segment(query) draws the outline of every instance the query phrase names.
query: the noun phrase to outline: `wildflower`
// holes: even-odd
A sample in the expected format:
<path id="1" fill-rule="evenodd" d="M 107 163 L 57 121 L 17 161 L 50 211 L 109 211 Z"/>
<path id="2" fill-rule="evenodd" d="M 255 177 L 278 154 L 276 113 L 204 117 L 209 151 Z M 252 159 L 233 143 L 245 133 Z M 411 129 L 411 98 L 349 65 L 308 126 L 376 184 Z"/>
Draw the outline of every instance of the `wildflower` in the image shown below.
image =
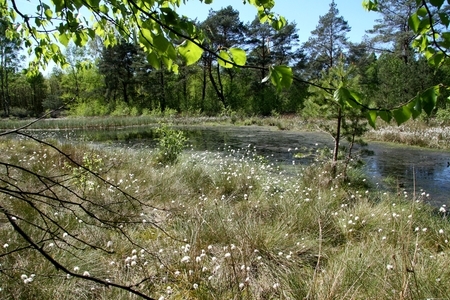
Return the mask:
<path id="1" fill-rule="evenodd" d="M 444 232 L 443 228 L 442 230 L 441 228 L 439 231 L 439 234 L 443 234 Z"/>
<path id="2" fill-rule="evenodd" d="M 239 285 L 239 289 L 243 289 L 245 285 L 244 283 L 240 283 Z"/>
<path id="3" fill-rule="evenodd" d="M 226 258 L 230 257 L 232 255 L 228 252 L 226 253 L 225 253 L 224 257 L 225 255 L 225 259 Z"/>
<path id="4" fill-rule="evenodd" d="M 22 274 L 21 277 L 22 280 L 24 280 L 28 278 L 29 277 L 25 274 Z"/>
<path id="5" fill-rule="evenodd" d="M 10 244 L 6 243 L 3 245 L 3 249 L 4 247 L 5 249 L 9 247 L 9 245 Z"/>
<path id="6" fill-rule="evenodd" d="M 32 279 L 34 278 L 30 277 L 28 278 L 27 278 L 24 280 L 22 281 L 26 284 L 30 283 L 34 280 Z"/>
<path id="7" fill-rule="evenodd" d="M 193 286 L 194 289 L 198 289 L 198 284 L 196 283 L 194 283 Z"/>
<path id="8" fill-rule="evenodd" d="M 393 270 L 394 268 L 394 266 L 390 264 L 387 264 L 386 268 L 389 270 Z"/>
<path id="9" fill-rule="evenodd" d="M 182 263 L 186 263 L 190 261 L 190 257 L 188 256 L 184 256 L 181 260 Z"/>
<path id="10" fill-rule="evenodd" d="M 173 291 L 171 287 L 169 285 L 166 289 L 167 294 L 172 294 Z"/>
<path id="11" fill-rule="evenodd" d="M 84 271 L 83 274 L 83 276 L 90 277 L 90 273 L 88 271 Z"/>
<path id="12" fill-rule="evenodd" d="M 277 289 L 278 288 L 280 284 L 279 283 L 275 283 L 273 286 L 273 289 Z"/>
<path id="13" fill-rule="evenodd" d="M 80 268 L 77 266 L 76 266 L 73 268 L 74 272 L 78 272 Z"/>

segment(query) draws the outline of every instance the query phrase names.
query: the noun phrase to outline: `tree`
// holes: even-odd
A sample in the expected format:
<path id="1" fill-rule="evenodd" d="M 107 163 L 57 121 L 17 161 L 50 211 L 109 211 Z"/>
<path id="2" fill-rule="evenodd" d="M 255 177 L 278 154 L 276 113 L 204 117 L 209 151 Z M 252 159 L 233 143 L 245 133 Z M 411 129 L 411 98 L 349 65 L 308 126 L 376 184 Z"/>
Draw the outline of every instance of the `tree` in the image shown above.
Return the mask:
<path id="1" fill-rule="evenodd" d="M 331 126 L 326 123 L 319 125 L 323 131 L 330 133 L 334 140 L 332 174 L 336 174 L 340 148 L 342 138 L 346 138 L 349 143 L 348 157 L 350 159 L 353 146 L 356 142 L 362 143 L 357 138 L 361 137 L 366 130 L 367 124 L 365 120 L 364 112 L 358 107 L 358 103 L 365 103 L 364 99 L 360 96 L 359 77 L 354 66 L 345 64 L 344 59 L 340 59 L 333 67 L 328 70 L 322 70 L 322 75 L 318 85 L 310 87 L 311 96 L 306 100 L 304 113 L 313 116 L 336 121 L 336 126 Z"/>
<path id="2" fill-rule="evenodd" d="M 257 112 L 267 115 L 274 111 L 280 111 L 282 105 L 280 96 L 277 92 L 275 88 L 268 84 L 269 77 L 273 74 L 270 70 L 270 66 L 294 64 L 299 53 L 293 49 L 297 44 L 299 38 L 297 32 L 296 24 L 287 22 L 285 26 L 280 30 L 274 30 L 274 28 L 266 24 L 262 24 L 256 17 L 248 26 L 246 42 L 249 48 L 248 60 L 250 65 L 258 67 L 252 72 L 255 74 L 252 83 L 250 92 L 253 96 L 253 104 Z"/>
<path id="3" fill-rule="evenodd" d="M 208 17 L 201 25 L 205 33 L 207 46 L 211 49 L 216 49 L 215 53 L 207 52 L 205 53 L 202 61 L 204 70 L 208 75 L 210 83 L 213 87 L 217 97 L 224 107 L 228 107 L 227 98 L 233 89 L 232 89 L 235 70 L 234 70 L 226 65 L 222 64 L 229 78 L 229 83 L 228 88 L 224 87 L 222 76 L 221 64 L 217 63 L 213 65 L 216 55 L 222 53 L 227 53 L 228 50 L 238 46 L 242 43 L 244 32 L 244 27 L 239 18 L 239 12 L 230 6 L 217 11 L 210 10 Z M 205 79 L 203 89 L 205 92 L 206 86 L 206 80 Z"/>
<path id="4" fill-rule="evenodd" d="M 412 53 L 412 42 L 416 35 L 411 28 L 408 21 L 411 16 L 418 6 L 415 0 L 383 0 L 379 2 L 378 11 L 383 18 L 375 20 L 376 23 L 372 29 L 367 32 L 375 36 L 370 40 L 376 45 L 378 45 L 377 50 L 384 52 L 388 51 L 393 52 L 402 57 L 404 62 L 407 63 Z"/>
<path id="5" fill-rule="evenodd" d="M 101 59 L 99 63 L 99 71 L 104 77 L 107 93 L 107 99 L 112 99 L 114 102 L 119 96 L 125 103 L 130 104 L 130 94 L 133 95 L 133 90 L 135 70 L 135 61 L 139 51 L 137 45 L 124 41 L 117 45 L 104 48 Z"/>
<path id="6" fill-rule="evenodd" d="M 313 78 L 317 78 L 319 72 L 323 70 L 328 70 L 335 65 L 348 46 L 346 35 L 351 29 L 346 20 L 341 16 L 339 16 L 339 11 L 335 2 L 332 0 L 328 13 L 320 17 L 316 29 L 311 32 L 311 36 L 306 43 L 304 43 L 303 48 L 309 57 L 309 69 Z"/>
<path id="7" fill-rule="evenodd" d="M 7 22 L 0 16 L 0 98 L 1 98 L 0 102 L 3 109 L 3 113 L 5 116 L 9 116 L 11 103 L 10 88 L 9 88 L 11 79 L 13 74 L 17 71 L 21 59 L 19 55 L 21 48 L 21 40 L 17 36 L 12 39 L 6 36 L 7 32 Z"/>

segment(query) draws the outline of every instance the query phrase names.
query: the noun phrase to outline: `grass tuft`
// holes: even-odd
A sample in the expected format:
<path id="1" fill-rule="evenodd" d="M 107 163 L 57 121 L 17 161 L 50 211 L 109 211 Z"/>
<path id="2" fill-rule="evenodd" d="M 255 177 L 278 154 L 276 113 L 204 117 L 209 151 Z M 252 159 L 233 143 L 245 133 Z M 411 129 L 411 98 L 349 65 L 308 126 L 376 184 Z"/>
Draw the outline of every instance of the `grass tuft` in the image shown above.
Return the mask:
<path id="1" fill-rule="evenodd" d="M 51 148 L 28 141 L 3 140 L 0 146 L 0 161 L 22 166 L 58 179 L 74 192 L 57 186 L 51 188 L 61 201 L 52 202 L 49 198 L 7 194 L 5 188 L 37 192 L 44 183 L 31 174 L 2 166 L 0 202 L 52 257 L 77 274 L 88 272 L 90 276 L 130 286 L 157 299 L 410 299 L 445 298 L 450 294 L 450 272 L 447 266 L 450 256 L 450 226 L 444 207 L 438 212 L 419 199 L 406 195 L 397 196 L 367 185 L 363 174 L 356 170 L 349 169 L 346 176 L 331 178 L 328 164 L 317 163 L 308 167 L 297 166 L 297 175 L 284 171 L 260 158 L 251 149 L 231 150 L 224 154 L 205 152 L 184 152 L 176 165 L 161 166 L 154 163 L 156 153 L 146 150 L 106 148 L 101 149 L 78 145 L 58 145 L 73 159 L 104 179 L 100 179 L 76 167 Z M 53 266 L 15 232 L 2 210 L 0 217 L 0 299 L 138 299 L 124 291 L 71 276 Z M 49 218 L 37 214 L 36 207 Z M 49 231 L 39 229 L 48 226 Z M 95 219 L 87 210 L 95 214 Z"/>

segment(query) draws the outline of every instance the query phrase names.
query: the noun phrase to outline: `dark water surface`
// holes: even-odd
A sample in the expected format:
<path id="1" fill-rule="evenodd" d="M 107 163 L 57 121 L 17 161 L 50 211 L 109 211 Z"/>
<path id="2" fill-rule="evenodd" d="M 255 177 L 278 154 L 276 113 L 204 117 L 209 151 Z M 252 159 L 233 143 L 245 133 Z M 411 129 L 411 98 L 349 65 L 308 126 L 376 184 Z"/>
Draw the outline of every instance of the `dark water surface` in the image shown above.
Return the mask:
<path id="1" fill-rule="evenodd" d="M 313 132 L 294 132 L 258 127 L 212 126 L 185 126 L 178 128 L 185 132 L 194 151 L 221 151 L 225 148 L 245 148 L 249 146 L 255 147 L 258 155 L 266 156 L 270 160 L 285 164 L 306 164 L 310 162 L 317 151 L 326 147 L 333 148 L 333 140 L 328 134 Z M 375 182 L 380 183 L 386 178 L 412 193 L 414 185 L 418 194 L 422 190 L 430 195 L 428 198 L 431 204 L 438 206 L 445 204 L 450 207 L 450 168 L 447 164 L 450 160 L 450 152 L 384 143 L 372 142 L 366 148 L 374 153 L 363 157 L 365 164 L 364 168 L 370 178 Z M 139 127 L 102 131 L 98 130 L 90 131 L 62 131 L 47 133 L 56 138 L 72 140 L 81 140 L 111 144 L 115 146 L 140 147 L 152 147 L 156 145 L 154 127 Z M 301 153 L 302 158 L 295 158 L 294 153 Z"/>

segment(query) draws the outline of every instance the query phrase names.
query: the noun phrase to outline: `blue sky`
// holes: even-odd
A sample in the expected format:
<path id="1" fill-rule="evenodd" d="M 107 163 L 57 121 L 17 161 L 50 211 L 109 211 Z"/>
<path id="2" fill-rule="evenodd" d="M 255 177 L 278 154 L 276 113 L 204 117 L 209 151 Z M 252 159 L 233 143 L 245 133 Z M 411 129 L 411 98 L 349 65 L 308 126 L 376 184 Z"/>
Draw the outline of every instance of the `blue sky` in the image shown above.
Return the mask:
<path id="1" fill-rule="evenodd" d="M 283 16 L 290 22 L 295 21 L 297 24 L 297 28 L 301 43 L 306 42 L 312 30 L 318 25 L 319 17 L 325 15 L 328 11 L 331 0 L 275 0 L 276 4 L 273 11 Z M 362 0 L 335 0 L 340 14 L 348 22 L 352 29 L 348 36 L 351 42 L 360 42 L 365 33 L 365 30 L 373 28 L 374 20 L 380 17 L 374 12 L 368 12 L 363 9 L 362 4 Z M 218 10 L 223 7 L 230 5 L 239 11 L 241 20 L 245 22 L 253 20 L 256 14 L 256 10 L 253 6 L 248 4 L 244 5 L 242 0 L 214 0 L 212 4 L 208 5 L 202 3 L 198 0 L 189 0 L 186 5 L 180 8 L 177 12 L 191 18 L 203 21 L 207 17 L 209 9 Z"/>

